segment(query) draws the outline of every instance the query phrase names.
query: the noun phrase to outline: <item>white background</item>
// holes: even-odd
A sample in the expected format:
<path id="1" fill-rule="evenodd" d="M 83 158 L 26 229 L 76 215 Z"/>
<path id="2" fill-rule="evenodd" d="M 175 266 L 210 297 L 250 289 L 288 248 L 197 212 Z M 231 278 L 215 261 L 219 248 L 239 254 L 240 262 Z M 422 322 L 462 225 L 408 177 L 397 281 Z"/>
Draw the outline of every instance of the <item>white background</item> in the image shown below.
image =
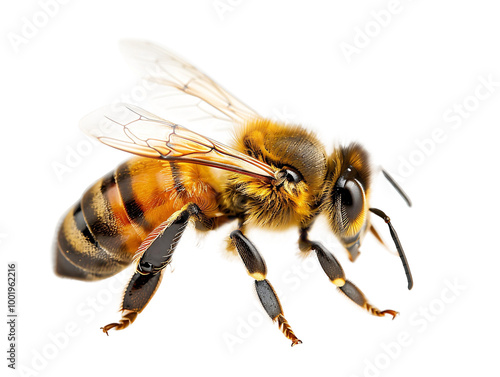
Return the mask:
<path id="1" fill-rule="evenodd" d="M 497 125 L 500 119 L 500 34 L 499 9 L 494 1 L 358 1 L 354 2 L 230 1 L 73 1 L 43 10 L 44 0 L 3 4 L 0 14 L 2 27 L 1 92 L 2 99 L 0 251 L 1 255 L 0 291 L 7 291 L 7 261 L 18 263 L 18 368 L 24 366 L 24 375 L 65 376 L 153 374 L 179 376 L 214 373 L 221 376 L 286 375 L 356 376 L 489 375 L 498 368 L 498 266 L 500 261 L 497 235 L 498 179 Z M 392 218 L 407 254 L 415 279 L 414 289 L 408 292 L 401 262 L 370 237 L 365 240 L 360 258 L 353 265 L 320 221 L 312 235 L 337 255 L 347 274 L 377 307 L 401 311 L 397 319 L 371 317 L 337 293 L 314 259 L 299 259 L 295 230 L 279 233 L 253 229 L 248 233 L 266 259 L 269 279 L 280 294 L 287 319 L 304 344 L 293 348 L 261 309 L 241 261 L 224 255 L 224 243 L 231 225 L 201 239 L 190 228 L 176 250 L 173 274 L 167 273 L 160 290 L 132 327 L 104 336 L 98 327 L 117 320 L 123 282 L 111 279 L 91 284 L 58 278 L 52 272 L 52 244 L 58 220 L 90 184 L 128 156 L 105 146 L 90 145 L 77 126 L 79 119 L 93 109 L 117 100 L 128 100 L 141 86 L 118 52 L 117 40 L 128 37 L 150 39 L 185 57 L 263 115 L 299 123 L 317 132 L 330 150 L 336 142 L 362 141 L 376 162 L 393 173 L 413 199 L 414 205 L 410 210 L 382 178 L 376 178 L 372 205 L 384 209 Z M 0 333 L 1 354 L 6 356 L 8 327 L 4 324 Z M 375 219 L 375 224 L 393 249 L 385 224 Z M 68 171 L 58 177 L 53 167 L 67 165 Z M 7 311 L 6 292 L 0 300 L 2 314 Z M 0 365 L 3 375 L 8 363 L 2 355 Z M 77 159 L 72 153 L 79 147 L 85 153 Z M 126 282 L 129 270 L 118 277 Z"/>

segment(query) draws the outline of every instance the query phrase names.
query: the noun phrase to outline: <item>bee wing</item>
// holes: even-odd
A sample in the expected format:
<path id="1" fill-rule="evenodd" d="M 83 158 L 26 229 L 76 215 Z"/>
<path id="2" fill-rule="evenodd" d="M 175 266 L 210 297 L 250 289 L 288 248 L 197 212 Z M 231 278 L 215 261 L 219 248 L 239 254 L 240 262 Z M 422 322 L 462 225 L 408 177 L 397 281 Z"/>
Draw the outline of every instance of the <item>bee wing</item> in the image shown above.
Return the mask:
<path id="1" fill-rule="evenodd" d="M 119 104 L 101 108 L 89 114 L 81 120 L 80 126 L 83 131 L 109 146 L 141 156 L 169 161 L 186 162 L 210 166 L 264 179 L 274 179 L 274 172 L 268 165 L 262 162 L 211 139 L 189 130 L 182 126 L 161 118 L 136 106 L 127 104 Z"/>
<path id="2" fill-rule="evenodd" d="M 139 40 L 122 40 L 119 45 L 123 54 L 132 66 L 137 69 L 142 76 L 149 81 L 158 84 L 166 89 L 173 89 L 178 92 L 192 97 L 196 102 L 183 106 L 192 107 L 188 110 L 202 110 L 212 116 L 217 117 L 209 110 L 202 106 L 206 103 L 233 121 L 242 123 L 249 119 L 260 118 L 257 113 L 230 94 L 211 79 L 192 65 L 169 51 L 151 42 Z M 170 99 L 166 96 L 162 104 L 168 108 Z"/>

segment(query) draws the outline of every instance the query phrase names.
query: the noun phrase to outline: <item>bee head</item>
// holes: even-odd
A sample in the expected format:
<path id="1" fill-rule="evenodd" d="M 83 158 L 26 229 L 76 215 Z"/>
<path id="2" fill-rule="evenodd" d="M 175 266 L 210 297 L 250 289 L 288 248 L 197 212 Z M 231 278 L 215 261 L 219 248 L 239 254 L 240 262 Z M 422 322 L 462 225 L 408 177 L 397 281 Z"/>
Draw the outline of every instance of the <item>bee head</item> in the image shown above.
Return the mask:
<path id="1" fill-rule="evenodd" d="M 353 258 L 357 255 L 360 239 L 366 228 L 367 218 L 369 209 L 368 202 L 370 179 L 369 157 L 366 151 L 358 144 L 353 143 L 348 146 L 336 149 L 329 159 L 329 178 L 325 186 L 325 195 L 323 201 L 323 210 L 329 219 L 330 225 L 335 234 L 339 237 L 351 254 Z"/>

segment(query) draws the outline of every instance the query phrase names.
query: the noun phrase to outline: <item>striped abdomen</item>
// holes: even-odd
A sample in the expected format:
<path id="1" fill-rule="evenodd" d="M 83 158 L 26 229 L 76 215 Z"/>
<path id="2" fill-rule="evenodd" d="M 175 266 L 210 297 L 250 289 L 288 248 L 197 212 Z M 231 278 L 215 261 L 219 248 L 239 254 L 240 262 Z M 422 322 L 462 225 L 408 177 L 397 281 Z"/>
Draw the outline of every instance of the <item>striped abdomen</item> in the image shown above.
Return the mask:
<path id="1" fill-rule="evenodd" d="M 180 209 L 189 202 L 195 202 L 208 217 L 214 216 L 217 211 L 216 193 L 211 184 L 212 178 L 206 167 L 189 164 L 177 164 L 146 158 L 134 158 L 121 165 L 113 172 L 100 179 L 84 193 L 81 199 L 66 215 L 58 231 L 56 250 L 56 273 L 62 276 L 85 280 L 101 279 L 114 275 L 130 264 L 137 249 L 141 243 L 154 228 L 169 218 L 171 214 Z"/>

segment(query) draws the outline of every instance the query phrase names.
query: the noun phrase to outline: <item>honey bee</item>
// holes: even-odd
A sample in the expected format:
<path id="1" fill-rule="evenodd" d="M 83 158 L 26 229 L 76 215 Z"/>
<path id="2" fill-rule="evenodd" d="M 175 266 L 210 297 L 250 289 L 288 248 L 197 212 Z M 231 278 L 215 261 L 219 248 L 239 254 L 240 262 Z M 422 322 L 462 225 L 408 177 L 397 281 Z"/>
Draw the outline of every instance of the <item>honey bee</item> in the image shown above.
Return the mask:
<path id="1" fill-rule="evenodd" d="M 104 144 L 136 155 L 93 184 L 65 216 L 57 232 L 55 270 L 58 275 L 87 281 L 109 278 L 133 263 L 134 271 L 123 296 L 120 319 L 101 328 L 106 335 L 110 329 L 120 330 L 129 326 L 144 309 L 160 285 L 165 268 L 170 264 L 178 242 L 189 223 L 194 223 L 197 229 L 212 230 L 229 221 L 235 221 L 238 227 L 229 235 L 229 244 L 239 255 L 249 274 L 255 281 L 256 292 L 266 312 L 293 345 L 301 343 L 284 316 L 280 302 L 271 284 L 266 278 L 267 267 L 259 251 L 244 234 L 248 226 L 278 229 L 295 227 L 299 229 L 298 246 L 302 253 L 315 253 L 322 268 L 331 282 L 352 301 L 375 316 L 398 315 L 395 310 L 380 310 L 369 303 L 360 289 L 347 279 L 336 257 L 320 243 L 309 239 L 308 232 L 319 214 L 325 215 L 333 232 L 345 248 L 351 261 L 357 258 L 362 240 L 370 230 L 381 241 L 371 222 L 371 214 L 381 217 L 387 223 L 406 272 L 409 290 L 414 285 L 404 252 L 389 218 L 383 211 L 370 207 L 369 201 L 373 173 L 368 153 L 357 143 L 337 148 L 329 155 L 316 135 L 298 125 L 287 125 L 261 117 L 193 66 L 165 49 L 146 41 L 122 41 L 122 49 L 142 71 L 148 81 L 176 91 L 182 96 L 187 96 L 214 109 L 220 116 L 236 125 L 233 145 L 227 146 L 133 105 L 121 104 L 102 108 L 83 118 L 80 125 L 83 130 Z M 382 171 L 410 206 L 410 200 L 389 175 Z"/>

